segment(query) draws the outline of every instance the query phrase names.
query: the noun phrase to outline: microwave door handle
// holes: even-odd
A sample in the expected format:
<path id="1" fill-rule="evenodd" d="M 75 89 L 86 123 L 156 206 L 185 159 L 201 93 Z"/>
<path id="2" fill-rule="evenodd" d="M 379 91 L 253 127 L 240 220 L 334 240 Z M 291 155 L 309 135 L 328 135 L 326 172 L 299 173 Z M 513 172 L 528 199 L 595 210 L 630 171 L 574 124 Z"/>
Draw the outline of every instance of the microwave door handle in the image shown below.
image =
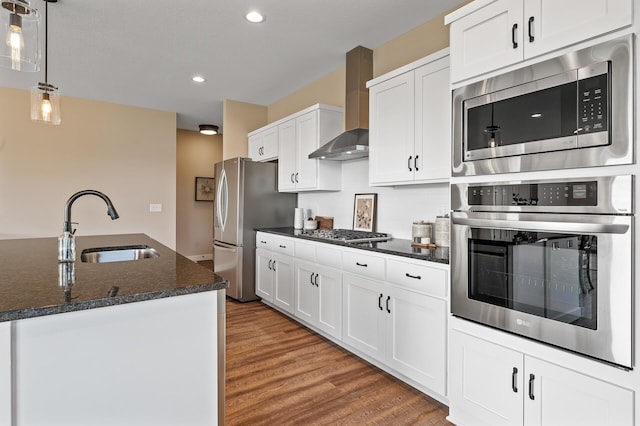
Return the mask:
<path id="1" fill-rule="evenodd" d="M 623 234 L 627 233 L 629 229 L 629 225 L 625 224 L 606 224 L 592 223 L 570 222 L 557 222 L 540 220 L 533 221 L 494 219 L 483 219 L 460 217 L 453 215 L 451 219 L 454 225 L 466 225 L 477 228 L 490 228 L 520 230 L 526 231 L 567 232 L 598 234 Z"/>

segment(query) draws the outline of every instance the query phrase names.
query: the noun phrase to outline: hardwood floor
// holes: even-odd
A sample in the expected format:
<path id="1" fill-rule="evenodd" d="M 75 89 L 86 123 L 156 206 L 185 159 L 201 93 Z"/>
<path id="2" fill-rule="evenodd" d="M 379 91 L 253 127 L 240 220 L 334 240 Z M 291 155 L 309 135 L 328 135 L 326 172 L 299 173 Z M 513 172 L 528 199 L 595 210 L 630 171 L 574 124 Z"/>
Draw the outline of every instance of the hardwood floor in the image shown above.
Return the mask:
<path id="1" fill-rule="evenodd" d="M 227 299 L 226 425 L 333 425 L 337 424 L 378 425 L 446 425 L 447 408 L 443 405 L 380 370 L 260 302 L 240 303 Z"/>

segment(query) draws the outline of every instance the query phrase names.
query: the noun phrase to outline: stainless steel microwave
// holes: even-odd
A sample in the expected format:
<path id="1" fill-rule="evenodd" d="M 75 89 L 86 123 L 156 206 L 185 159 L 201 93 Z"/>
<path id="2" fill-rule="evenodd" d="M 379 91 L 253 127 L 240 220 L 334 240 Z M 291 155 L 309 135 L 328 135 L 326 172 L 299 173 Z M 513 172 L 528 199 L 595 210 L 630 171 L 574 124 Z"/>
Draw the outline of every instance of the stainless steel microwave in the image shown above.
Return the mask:
<path id="1" fill-rule="evenodd" d="M 519 69 L 456 89 L 453 93 L 453 133 L 452 176 L 466 176 L 625 164 L 633 164 L 633 35 L 628 35 Z"/>

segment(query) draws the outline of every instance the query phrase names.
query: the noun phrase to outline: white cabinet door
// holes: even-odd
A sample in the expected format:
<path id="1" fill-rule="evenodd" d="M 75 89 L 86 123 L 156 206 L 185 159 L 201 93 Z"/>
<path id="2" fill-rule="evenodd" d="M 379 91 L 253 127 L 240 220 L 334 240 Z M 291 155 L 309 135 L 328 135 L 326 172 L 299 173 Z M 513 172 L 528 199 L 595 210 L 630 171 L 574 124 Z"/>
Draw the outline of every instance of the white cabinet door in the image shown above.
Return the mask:
<path id="1" fill-rule="evenodd" d="M 306 189 L 312 189 L 316 187 L 318 183 L 318 159 L 308 159 L 309 154 L 318 148 L 318 111 L 312 111 L 296 119 L 297 153 L 297 170 L 295 178 L 296 184 L 296 188 L 301 190 Z"/>
<path id="2" fill-rule="evenodd" d="M 255 134 L 248 137 L 248 157 L 255 161 L 260 161 L 261 154 L 262 148 L 262 134 Z"/>
<path id="3" fill-rule="evenodd" d="M 274 126 L 251 134 L 248 138 L 248 151 L 249 157 L 254 161 L 269 161 L 278 158 L 278 126 Z"/>
<path id="4" fill-rule="evenodd" d="M 414 180 L 419 181 L 445 180 L 449 178 L 451 165 L 451 109 L 450 105 L 451 93 L 449 87 L 449 58 L 445 57 L 415 69 L 415 123 Z"/>
<path id="5" fill-rule="evenodd" d="M 450 28 L 451 64 L 451 80 L 456 82 L 532 58 L 618 29 L 632 24 L 632 0 L 496 0 L 452 22 Z"/>
<path id="6" fill-rule="evenodd" d="M 264 161 L 269 161 L 278 158 L 278 128 L 279 127 L 275 126 L 263 132 L 262 139 L 262 147 L 260 160 Z"/>
<path id="7" fill-rule="evenodd" d="M 496 0 L 477 10 L 451 23 L 450 30 L 451 80 L 455 82 L 509 65 L 523 60 L 524 50 L 524 36 L 526 29 L 523 25 L 523 0 Z"/>
<path id="8" fill-rule="evenodd" d="M 294 315 L 310 324 L 315 324 L 317 315 L 317 293 L 314 278 L 315 278 L 314 265 L 309 263 L 296 261 L 295 266 L 295 296 L 296 302 L 294 308 Z"/>
<path id="9" fill-rule="evenodd" d="M 274 276 L 272 265 L 271 253 L 270 251 L 258 248 L 256 251 L 256 266 L 255 287 L 255 291 L 258 296 L 268 301 L 273 302 Z"/>
<path id="10" fill-rule="evenodd" d="M 527 391 L 524 387 L 524 361 L 521 352 L 514 351 L 462 333 L 452 330 L 450 334 L 450 345 L 449 372 L 450 380 L 449 399 L 451 416 L 468 424 L 487 426 L 510 426 L 521 425 L 523 421 L 523 396 Z"/>
<path id="11" fill-rule="evenodd" d="M 373 184 L 413 180 L 414 156 L 414 72 L 409 72 L 380 83 L 370 88 L 370 127 L 369 132 L 370 142 L 369 165 L 369 181 Z"/>
<path id="12" fill-rule="evenodd" d="M 524 23 L 526 27 L 525 42 L 525 57 L 532 57 L 612 31 L 632 24 L 632 0 L 525 0 L 524 5 Z"/>
<path id="13" fill-rule="evenodd" d="M 274 281 L 273 302 L 274 304 L 287 312 L 292 313 L 294 312 L 294 280 L 293 257 L 277 253 L 272 253 L 272 268 L 274 272 Z"/>
<path id="14" fill-rule="evenodd" d="M 286 191 L 295 190 L 296 186 L 295 180 L 295 176 L 297 172 L 296 155 L 296 121 L 293 119 L 278 126 L 278 149 L 279 153 L 278 166 L 278 191 Z"/>
<path id="15" fill-rule="evenodd" d="M 376 359 L 383 361 L 385 352 L 386 336 L 385 323 L 387 314 L 384 310 L 384 287 L 382 283 L 345 273 L 343 277 L 344 300 L 343 307 L 343 341 L 349 345 Z"/>
<path id="16" fill-rule="evenodd" d="M 389 338 L 387 364 L 408 377 L 442 395 L 446 395 L 446 333 L 447 301 L 389 286 L 384 304 L 389 316 L 387 323 L 387 334 Z"/>
<path id="17" fill-rule="evenodd" d="M 554 426 L 577 425 L 591 426 L 608 425 L 633 425 L 633 418 L 634 396 L 632 391 L 587 376 L 531 357 L 525 357 L 526 374 L 524 378 L 526 382 L 524 400 L 525 426 Z"/>
<path id="18" fill-rule="evenodd" d="M 317 282 L 316 288 L 317 292 L 317 325 L 320 329 L 337 338 L 341 338 L 342 332 L 342 275 L 340 270 L 332 268 L 316 266 L 318 276 L 315 281 Z"/>

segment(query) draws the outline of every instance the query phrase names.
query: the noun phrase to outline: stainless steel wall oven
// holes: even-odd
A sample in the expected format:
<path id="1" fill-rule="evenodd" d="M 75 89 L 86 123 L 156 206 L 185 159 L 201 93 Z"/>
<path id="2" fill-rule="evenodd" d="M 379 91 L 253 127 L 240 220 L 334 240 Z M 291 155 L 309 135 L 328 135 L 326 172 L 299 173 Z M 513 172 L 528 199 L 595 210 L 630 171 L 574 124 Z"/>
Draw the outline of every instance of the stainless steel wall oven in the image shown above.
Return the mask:
<path id="1" fill-rule="evenodd" d="M 553 345 L 627 368 L 632 368 L 633 268 L 633 178 L 629 176 L 557 180 L 519 181 L 485 184 L 452 184 L 452 225 L 451 264 L 452 278 L 451 310 L 454 315 Z"/>
<path id="2" fill-rule="evenodd" d="M 456 89 L 453 93 L 453 137 L 452 176 L 478 175 L 624 164 L 632 164 L 633 157 L 633 37 L 629 35 L 561 56 Z"/>

